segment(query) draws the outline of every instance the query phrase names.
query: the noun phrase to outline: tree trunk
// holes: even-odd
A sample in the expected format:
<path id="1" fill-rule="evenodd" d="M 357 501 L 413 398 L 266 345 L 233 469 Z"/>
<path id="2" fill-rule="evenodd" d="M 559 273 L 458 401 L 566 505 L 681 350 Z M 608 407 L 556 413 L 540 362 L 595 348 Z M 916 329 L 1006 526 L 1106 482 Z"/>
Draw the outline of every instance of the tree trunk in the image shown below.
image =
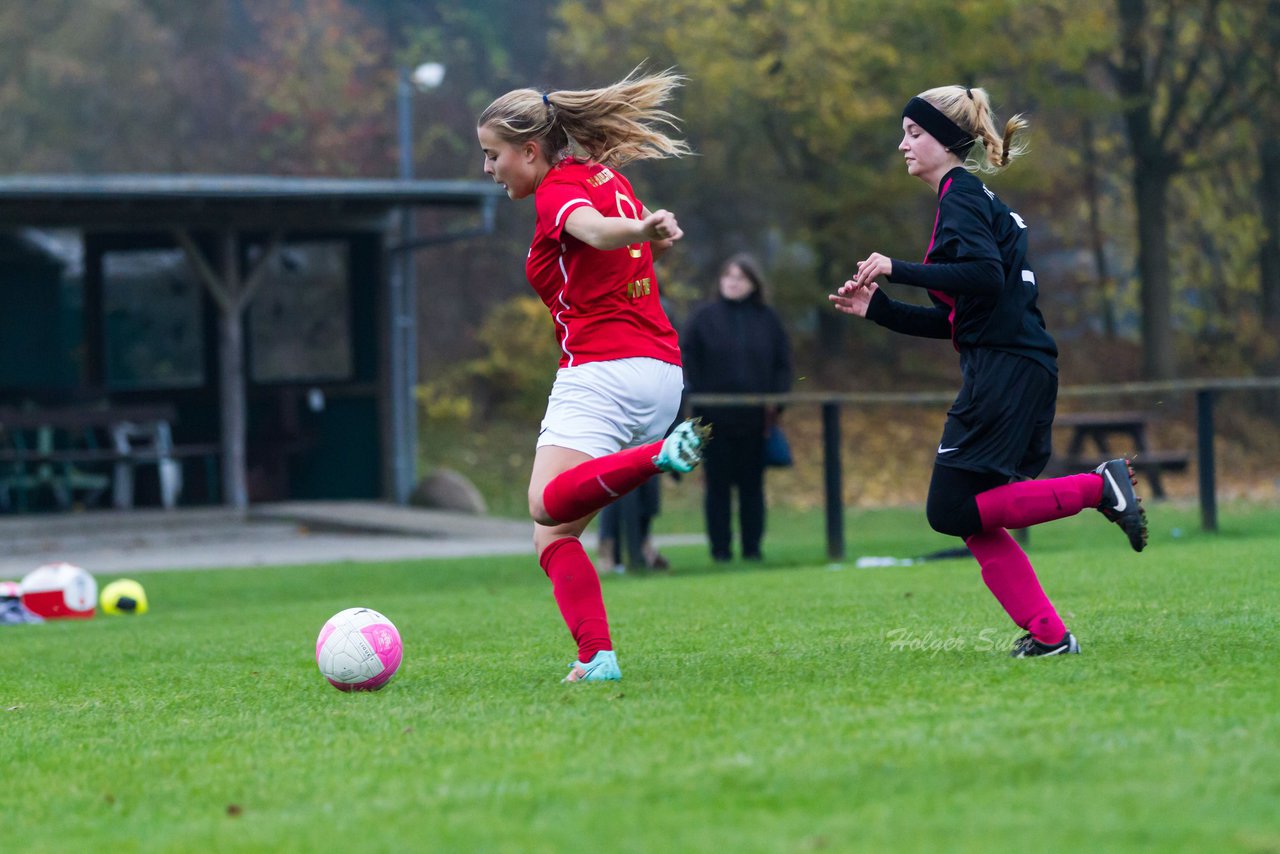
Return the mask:
<path id="1" fill-rule="evenodd" d="M 1147 79 L 1146 48 L 1144 41 L 1149 24 L 1144 0 L 1116 0 L 1120 31 L 1121 61 L 1112 69 L 1117 89 L 1125 105 L 1123 115 L 1134 164 L 1132 178 L 1137 219 L 1143 365 L 1143 376 L 1147 379 L 1172 379 L 1176 374 L 1172 331 L 1170 270 L 1168 256 L 1168 223 L 1166 206 L 1170 181 L 1178 166 L 1177 155 L 1164 150 L 1153 123 L 1156 84 Z"/>
<path id="2" fill-rule="evenodd" d="M 1257 110 L 1260 120 L 1258 126 L 1260 173 L 1258 192 L 1263 239 L 1260 248 L 1260 308 L 1265 329 L 1275 329 L 1280 319 L 1280 95 L 1273 84 L 1263 90 L 1263 96 Z M 1264 17 L 1267 49 L 1263 54 L 1263 62 L 1273 70 L 1280 61 L 1280 0 L 1269 0 Z M 1274 371 L 1280 366 L 1280 354 L 1271 359 L 1269 367 Z"/>
<path id="3" fill-rule="evenodd" d="M 1092 118 L 1085 117 L 1082 127 L 1082 136 L 1084 148 L 1084 159 L 1083 168 L 1088 220 L 1089 243 L 1093 255 L 1102 315 L 1104 337 L 1109 340 L 1115 340 L 1117 332 L 1114 283 L 1106 257 L 1106 239 L 1101 220 L 1101 196 L 1096 139 Z"/>
<path id="4" fill-rule="evenodd" d="M 1266 328 L 1274 329 L 1280 321 L 1280 140 L 1274 135 L 1266 135 L 1260 144 L 1260 167 L 1259 200 L 1263 232 L 1263 238 L 1260 250 L 1260 302 L 1261 314 Z"/>
<path id="5" fill-rule="evenodd" d="M 1138 234 L 1138 268 L 1141 281 L 1141 318 L 1144 378 L 1151 380 L 1174 379 L 1177 374 L 1172 323 L 1171 283 L 1169 258 L 1167 209 L 1170 174 L 1164 169 L 1144 163 L 1138 157 L 1134 174 L 1134 187 Z"/>
<path id="6" fill-rule="evenodd" d="M 1260 312 L 1263 330 L 1274 330 L 1280 322 L 1280 141 L 1275 134 L 1264 130 L 1262 139 L 1259 144 L 1260 178 L 1258 190 L 1261 221 L 1263 236 L 1259 251 Z M 1264 375 L 1280 375 L 1280 353 L 1271 341 L 1273 349 L 1261 357 L 1257 372 Z M 1280 392 L 1272 390 L 1260 394 L 1259 407 L 1262 412 L 1272 417 L 1280 417 Z"/>
<path id="7" fill-rule="evenodd" d="M 811 212 L 811 226 L 816 239 L 813 244 L 817 255 L 816 268 L 819 304 L 816 331 L 819 364 L 829 364 L 833 366 L 846 355 L 846 345 L 851 318 L 833 309 L 827 298 L 845 279 L 839 272 L 837 246 L 844 246 L 843 242 L 832 236 L 834 232 L 843 231 L 835 214 L 824 206 Z M 803 171 L 804 179 L 814 185 L 823 178 L 818 168 L 819 158 L 813 157 L 807 160 Z"/>
<path id="8" fill-rule="evenodd" d="M 819 243 L 817 248 L 819 254 L 817 268 L 820 290 L 821 304 L 818 309 L 817 337 L 819 350 L 819 360 L 824 363 L 833 360 L 840 360 L 845 354 L 845 347 L 851 318 L 833 309 L 826 297 L 831 293 L 844 281 L 837 271 L 836 263 L 831 251 L 823 243 Z"/>
<path id="9" fill-rule="evenodd" d="M 1259 249 L 1259 307 L 1263 330 L 1274 330 L 1280 322 L 1280 96 L 1273 85 L 1265 89 L 1257 107 L 1258 121 L 1257 128 L 1259 175 L 1257 190 L 1262 237 Z M 1280 0 L 1268 0 L 1264 17 L 1267 50 L 1261 54 L 1262 67 L 1273 69 L 1280 60 Z M 1280 375 L 1280 350 L 1274 340 L 1269 340 L 1270 351 L 1264 350 L 1256 371 L 1262 375 Z M 1280 390 L 1271 389 L 1259 394 L 1259 411 L 1273 418 L 1280 418 Z"/>

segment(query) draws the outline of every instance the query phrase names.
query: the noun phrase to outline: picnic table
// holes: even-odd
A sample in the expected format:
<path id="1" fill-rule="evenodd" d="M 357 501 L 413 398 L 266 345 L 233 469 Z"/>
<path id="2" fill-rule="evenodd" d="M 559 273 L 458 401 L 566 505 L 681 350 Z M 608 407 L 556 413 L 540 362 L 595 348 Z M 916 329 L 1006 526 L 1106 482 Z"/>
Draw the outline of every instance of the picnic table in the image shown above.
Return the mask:
<path id="1" fill-rule="evenodd" d="M 164 404 L 38 408 L 0 407 L 0 508 L 16 503 L 19 510 L 25 509 L 28 492 L 48 487 L 59 507 L 68 508 L 77 496 L 91 504 L 110 487 L 115 508 L 133 507 L 135 472 L 140 465 L 156 466 L 162 504 L 167 510 L 175 506 L 182 490 L 181 459 L 196 456 L 212 457 L 220 452 L 218 444 L 174 444 L 171 424 L 177 419 L 174 407 Z M 111 473 L 100 470 L 109 464 Z"/>
<path id="2" fill-rule="evenodd" d="M 1070 430 L 1070 436 L 1064 454 L 1055 454 L 1050 466 L 1053 474 L 1075 473 L 1092 469 L 1105 460 L 1122 456 L 1129 457 L 1135 470 L 1142 474 L 1149 485 L 1153 498 L 1164 498 L 1165 492 L 1161 478 L 1162 473 L 1186 471 L 1191 453 L 1187 450 L 1157 450 L 1150 447 L 1147 428 L 1154 418 L 1150 413 L 1139 411 L 1097 411 L 1060 414 L 1055 420 L 1054 428 Z"/>

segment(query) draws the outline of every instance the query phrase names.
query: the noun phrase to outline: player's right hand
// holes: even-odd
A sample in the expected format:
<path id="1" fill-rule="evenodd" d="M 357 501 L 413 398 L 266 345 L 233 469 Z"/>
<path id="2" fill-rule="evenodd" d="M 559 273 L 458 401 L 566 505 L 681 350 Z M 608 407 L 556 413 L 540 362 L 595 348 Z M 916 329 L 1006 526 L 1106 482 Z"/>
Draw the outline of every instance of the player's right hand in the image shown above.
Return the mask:
<path id="1" fill-rule="evenodd" d="M 865 317 L 872 297 L 878 289 L 878 285 L 873 282 L 863 285 L 857 284 L 856 279 L 850 279 L 840 286 L 835 293 L 829 295 L 829 299 L 838 311 L 860 317 Z"/>

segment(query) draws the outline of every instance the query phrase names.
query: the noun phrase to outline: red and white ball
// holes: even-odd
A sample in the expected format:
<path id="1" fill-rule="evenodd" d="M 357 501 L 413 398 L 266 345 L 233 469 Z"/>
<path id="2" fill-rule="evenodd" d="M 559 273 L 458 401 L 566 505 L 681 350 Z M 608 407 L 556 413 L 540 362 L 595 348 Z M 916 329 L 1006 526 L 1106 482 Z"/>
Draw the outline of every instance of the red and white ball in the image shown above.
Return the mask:
<path id="1" fill-rule="evenodd" d="M 392 622 L 379 612 L 365 608 L 350 608 L 336 614 L 325 623 L 316 641 L 316 660 L 321 674 L 335 687 L 343 691 L 370 691 L 380 689 L 394 676 L 402 660 L 402 642 L 398 631 Z"/>
<path id="2" fill-rule="evenodd" d="M 42 565 L 26 575 L 21 582 L 23 604 L 32 612 L 46 618 L 89 618 L 94 616 L 97 599 L 97 584 L 92 575 L 80 567 L 63 562 Z"/>

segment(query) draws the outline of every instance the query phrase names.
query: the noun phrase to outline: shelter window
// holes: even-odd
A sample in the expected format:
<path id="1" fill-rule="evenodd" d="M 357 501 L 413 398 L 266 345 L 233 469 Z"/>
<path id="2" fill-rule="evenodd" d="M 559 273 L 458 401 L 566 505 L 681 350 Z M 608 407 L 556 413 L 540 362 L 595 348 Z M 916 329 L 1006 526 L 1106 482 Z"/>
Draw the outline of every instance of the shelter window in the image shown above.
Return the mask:
<path id="1" fill-rule="evenodd" d="M 113 389 L 197 387 L 204 383 L 203 357 L 204 342 L 201 287 L 182 249 L 150 249 L 106 252 L 103 257 L 103 305 L 105 318 L 106 382 Z"/>
<path id="2" fill-rule="evenodd" d="M 258 382 L 274 382 L 295 380 L 348 380 L 353 374 L 350 307 L 349 246 L 345 240 L 287 243 L 270 260 L 262 290 L 256 296 L 249 309 L 252 380 Z M 259 246 L 249 253 L 251 260 L 262 251 Z"/>

